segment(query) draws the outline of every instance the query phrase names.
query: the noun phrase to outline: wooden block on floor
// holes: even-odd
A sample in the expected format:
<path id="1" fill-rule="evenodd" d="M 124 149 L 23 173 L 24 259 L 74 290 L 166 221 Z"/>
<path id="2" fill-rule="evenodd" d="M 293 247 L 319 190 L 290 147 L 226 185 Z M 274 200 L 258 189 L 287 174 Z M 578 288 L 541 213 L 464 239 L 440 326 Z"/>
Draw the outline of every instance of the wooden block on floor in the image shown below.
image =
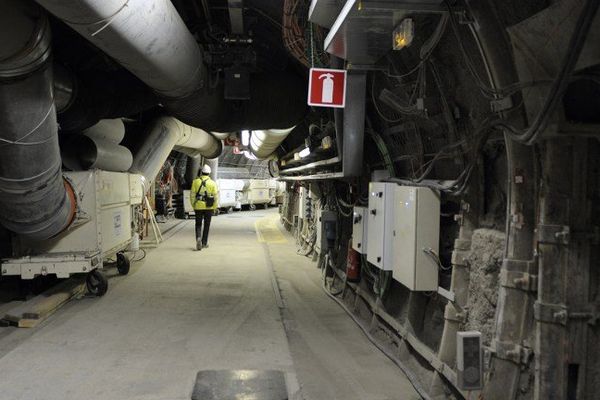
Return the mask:
<path id="1" fill-rule="evenodd" d="M 12 308 L 4 313 L 3 319 L 19 327 L 29 328 L 37 325 L 74 297 L 82 293 L 85 289 L 85 280 L 72 278 L 56 285 L 39 295 Z"/>

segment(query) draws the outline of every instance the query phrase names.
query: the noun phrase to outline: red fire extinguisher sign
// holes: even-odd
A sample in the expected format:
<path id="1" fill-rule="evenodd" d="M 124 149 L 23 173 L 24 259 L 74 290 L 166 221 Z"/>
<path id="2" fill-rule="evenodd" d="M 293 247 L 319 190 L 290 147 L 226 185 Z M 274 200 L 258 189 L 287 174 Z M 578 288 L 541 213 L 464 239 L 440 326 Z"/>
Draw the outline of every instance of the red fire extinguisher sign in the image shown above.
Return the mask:
<path id="1" fill-rule="evenodd" d="M 341 108 L 345 107 L 346 75 L 346 71 L 335 69 L 311 68 L 309 78 L 308 105 L 313 106 Z"/>

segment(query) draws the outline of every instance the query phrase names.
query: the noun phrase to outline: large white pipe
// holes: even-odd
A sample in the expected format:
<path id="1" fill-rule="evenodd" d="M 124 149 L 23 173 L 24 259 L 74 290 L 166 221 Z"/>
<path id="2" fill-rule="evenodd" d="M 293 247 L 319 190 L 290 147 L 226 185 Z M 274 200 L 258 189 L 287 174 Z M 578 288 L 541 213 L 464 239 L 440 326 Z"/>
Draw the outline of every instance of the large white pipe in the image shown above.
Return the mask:
<path id="1" fill-rule="evenodd" d="M 101 120 L 97 123 L 89 128 L 85 129 L 82 133 L 90 138 L 104 140 L 118 145 L 124 139 L 125 133 L 125 127 L 123 121 L 118 118 L 116 119 L 105 119 Z"/>
<path id="2" fill-rule="evenodd" d="M 215 131 L 211 132 L 211 134 L 218 139 L 223 140 L 227 139 L 231 134 L 232 133 L 226 132 L 216 132 Z"/>
<path id="3" fill-rule="evenodd" d="M 35 0 L 41 5 L 135 75 L 158 93 L 167 97 L 177 98 L 189 95 L 201 87 L 203 67 L 201 50 L 174 7 L 170 0 Z"/>
<path id="4" fill-rule="evenodd" d="M 193 157 L 198 156 L 202 156 L 208 158 L 215 158 L 220 155 L 222 148 L 221 142 L 207 132 L 201 129 L 193 127 L 183 123 L 175 118 L 171 118 L 177 126 L 177 129 L 179 133 L 179 138 L 174 149 L 183 152 Z"/>
<path id="5" fill-rule="evenodd" d="M 200 129 L 189 126 L 172 117 L 160 117 L 152 124 L 143 144 L 134 157 L 133 164 L 129 171 L 144 176 L 145 182 L 146 190 L 155 179 L 171 151 L 175 148 L 189 152 L 209 158 L 215 158 L 219 156 L 222 150 L 222 144 L 208 133 Z"/>
<path id="6" fill-rule="evenodd" d="M 284 129 L 280 129 L 258 130 L 252 131 L 252 135 L 250 141 L 250 147 L 253 154 L 259 159 L 265 159 L 270 157 L 295 127 Z"/>

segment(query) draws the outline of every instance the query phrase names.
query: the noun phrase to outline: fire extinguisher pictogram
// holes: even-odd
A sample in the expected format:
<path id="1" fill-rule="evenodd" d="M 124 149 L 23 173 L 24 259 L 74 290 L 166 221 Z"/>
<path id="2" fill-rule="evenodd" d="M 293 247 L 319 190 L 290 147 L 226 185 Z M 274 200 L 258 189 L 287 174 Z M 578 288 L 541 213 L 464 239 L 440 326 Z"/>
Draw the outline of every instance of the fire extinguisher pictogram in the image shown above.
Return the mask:
<path id="1" fill-rule="evenodd" d="M 322 91 L 321 102 L 326 103 L 333 103 L 334 84 L 333 75 L 330 73 L 320 74 L 319 79 L 323 79 L 322 87 Z"/>

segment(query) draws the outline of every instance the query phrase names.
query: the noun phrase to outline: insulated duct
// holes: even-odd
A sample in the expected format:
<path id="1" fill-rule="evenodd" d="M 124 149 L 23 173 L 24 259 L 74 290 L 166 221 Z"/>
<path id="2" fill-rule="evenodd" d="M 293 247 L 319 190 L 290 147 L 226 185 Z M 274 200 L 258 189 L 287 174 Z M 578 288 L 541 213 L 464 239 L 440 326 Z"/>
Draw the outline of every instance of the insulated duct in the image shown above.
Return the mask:
<path id="1" fill-rule="evenodd" d="M 34 3 L 20 0 L 2 0 L 0 4 L 0 58 L 0 143 L 0 223 L 12 232 L 38 240 L 45 240 L 67 228 L 75 216 L 76 203 L 72 188 L 62 177 L 55 106 L 53 96 L 52 69 L 48 61 L 50 54 L 50 30 L 47 18 Z"/>
<path id="2" fill-rule="evenodd" d="M 276 72 L 252 75 L 250 85 L 251 101 L 233 102 L 224 100 L 224 88 L 222 84 L 212 89 L 207 81 L 201 49 L 169 0 L 35 0 L 136 76 L 158 94 L 163 105 L 176 117 L 184 123 L 210 131 L 235 131 L 243 129 L 282 129 L 298 123 L 306 114 L 306 81 L 294 72 Z"/>
<path id="3" fill-rule="evenodd" d="M 295 127 L 284 129 L 254 130 L 250 139 L 250 148 L 253 154 L 259 159 L 265 159 L 272 155 L 278 147 L 285 139 Z"/>
<path id="4" fill-rule="evenodd" d="M 198 88 L 202 86 L 202 53 L 194 38 L 188 30 L 171 2 L 167 0 L 35 0 L 41 5 L 131 72 L 160 95 L 169 98 L 176 98 L 188 95 Z"/>
<path id="5" fill-rule="evenodd" d="M 88 129 L 84 130 L 83 134 L 70 135 L 61 143 L 61 147 L 63 162 L 65 166 L 72 170 L 86 170 L 95 168 L 109 171 L 124 172 L 129 170 L 133 162 L 133 157 L 129 149 L 118 144 L 123 140 L 125 133 L 125 128 L 121 119 L 112 119 L 110 120 L 103 120 Z"/>
<path id="6" fill-rule="evenodd" d="M 130 169 L 130 172 L 142 175 L 145 179 L 146 190 L 155 179 L 171 151 L 175 148 L 208 158 L 217 158 L 220 154 L 222 150 L 222 143 L 203 130 L 186 125 L 172 117 L 161 117 L 154 122 L 151 126 L 144 142 L 134 157 L 133 165 Z"/>
<path id="7" fill-rule="evenodd" d="M 167 99 L 163 101 L 166 108 L 182 122 L 211 131 L 230 131 L 269 129 L 284 129 L 297 124 L 303 119 L 308 111 L 306 103 L 307 93 L 307 82 L 297 74 L 291 71 L 283 71 L 252 75 L 250 85 L 250 101 L 236 102 L 227 101 L 223 98 L 224 88 L 220 85 L 213 89 L 203 88 L 186 97 L 175 99 Z"/>
<path id="8" fill-rule="evenodd" d="M 100 120 L 133 116 L 157 106 L 159 101 L 155 93 L 136 77 L 124 70 L 107 72 L 98 70 L 82 72 L 75 75 L 56 62 L 54 68 L 54 78 L 55 98 L 57 102 L 58 120 L 62 132 L 78 133 L 97 124 Z"/>
<path id="9" fill-rule="evenodd" d="M 214 131 L 210 133 L 216 138 L 220 140 L 224 140 L 228 138 L 231 134 L 232 133 L 226 132 L 218 132 Z"/>

